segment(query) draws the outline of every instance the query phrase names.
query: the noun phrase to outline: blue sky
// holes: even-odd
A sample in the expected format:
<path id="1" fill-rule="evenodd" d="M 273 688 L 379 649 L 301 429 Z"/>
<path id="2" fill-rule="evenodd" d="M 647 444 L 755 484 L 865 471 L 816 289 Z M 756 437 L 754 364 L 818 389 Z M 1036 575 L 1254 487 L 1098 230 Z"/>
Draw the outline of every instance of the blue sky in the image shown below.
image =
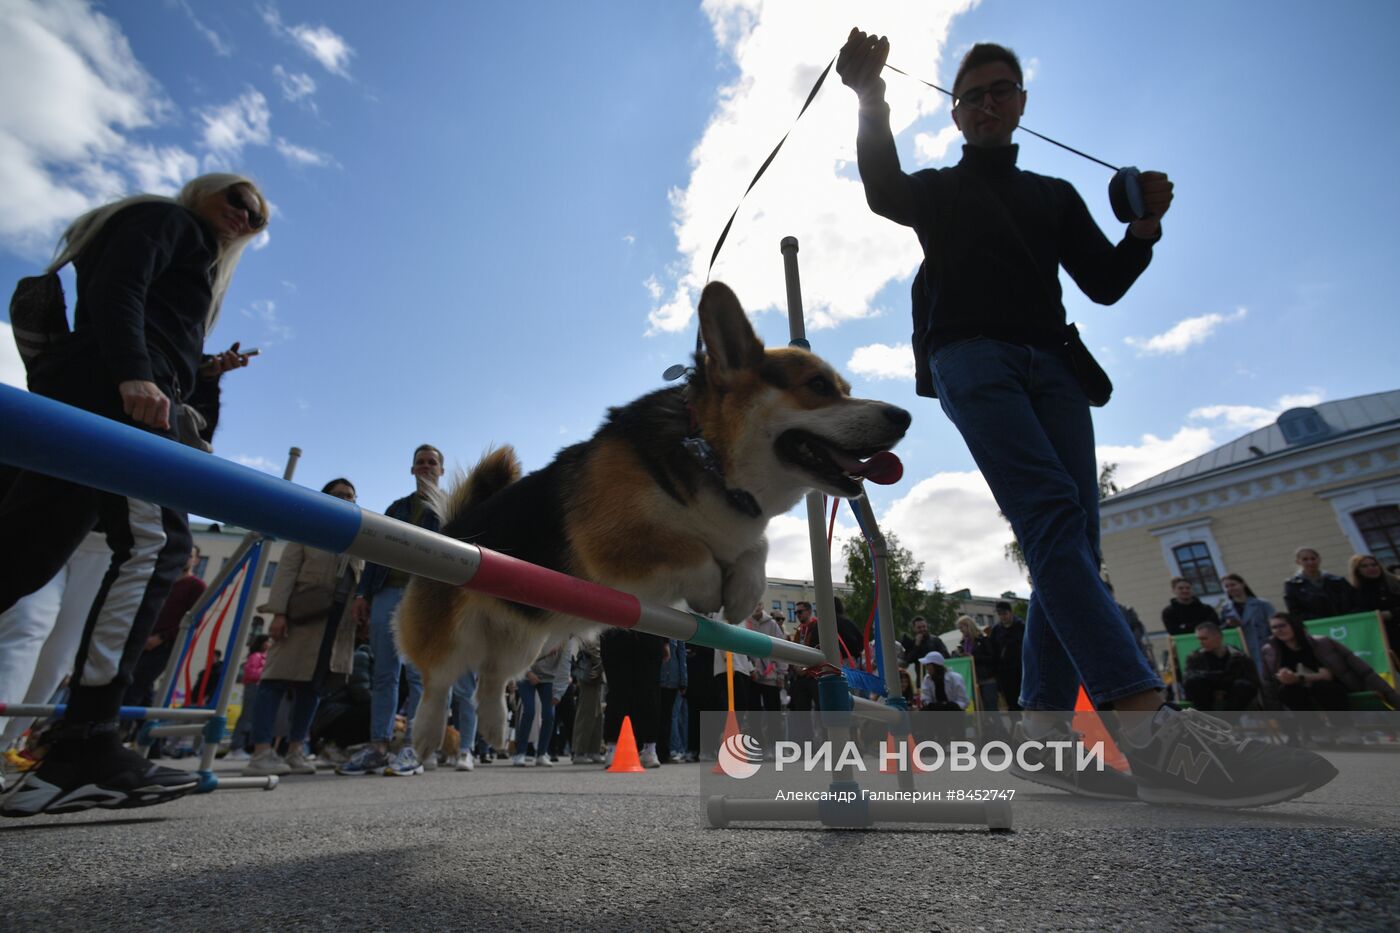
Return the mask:
<path id="1" fill-rule="evenodd" d="M 289 446 L 304 449 L 296 479 L 314 487 L 341 473 L 356 481 L 363 505 L 379 510 L 410 489 L 409 454 L 425 440 L 465 467 L 490 443 L 515 443 L 528 469 L 593 431 L 606 409 L 647 391 L 694 346 L 693 306 L 714 241 L 758 165 L 790 125 L 810 85 L 854 24 L 890 36 L 892 64 L 945 86 L 970 43 L 993 39 L 1017 49 L 1027 69 L 1027 125 L 1112 162 L 1169 171 L 1178 189 L 1153 266 L 1118 306 L 1094 307 L 1067 282 L 1067 308 L 1117 383 L 1114 401 L 1095 416 L 1101 453 L 1131 483 L 1267 423 L 1285 407 L 1395 388 L 1398 190 L 1386 167 L 1400 137 L 1387 89 L 1400 12 L 1393 4 L 1064 2 L 714 3 L 220 3 L 196 0 L 97 5 L 71 0 L 0 0 L 0 280 L 37 272 L 62 225 L 86 207 L 135 190 L 169 191 L 198 171 L 228 167 L 253 175 L 276 207 L 267 242 L 246 254 L 209 346 L 240 342 L 264 350 L 249 369 L 227 376 L 217 454 L 279 474 Z M 734 286 L 769 344 L 787 341 L 779 237 L 797 236 L 813 346 L 849 376 L 857 394 L 883 398 L 915 412 L 903 483 L 871 493 L 878 516 L 947 588 L 1026 589 L 1000 550 L 1009 535 L 959 438 L 934 403 L 912 393 L 907 285 L 919 257 L 912 234 L 867 212 L 854 173 L 855 97 L 832 77 L 741 211 L 714 274 Z M 945 99 L 893 74 L 889 95 L 905 169 L 949 164 L 959 157 Z M 1106 203 L 1107 171 L 1031 137 L 1021 137 L 1021 166 L 1072 180 L 1111 238 L 1121 233 Z M 800 512 L 773 523 L 770 574 L 811 578 Z M 0 381 L 23 383 L 6 324 L 0 337 Z"/>

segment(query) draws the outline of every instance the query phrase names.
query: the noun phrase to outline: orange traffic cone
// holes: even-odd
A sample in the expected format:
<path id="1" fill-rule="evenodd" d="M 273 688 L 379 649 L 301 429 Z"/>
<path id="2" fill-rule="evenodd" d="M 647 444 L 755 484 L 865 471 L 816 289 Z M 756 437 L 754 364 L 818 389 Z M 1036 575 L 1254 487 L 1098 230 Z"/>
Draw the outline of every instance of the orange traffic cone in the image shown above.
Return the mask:
<path id="1" fill-rule="evenodd" d="M 612 763 L 606 770 L 610 773 L 626 773 L 641 772 L 645 770 L 639 760 L 638 749 L 629 716 L 625 716 L 620 732 Z"/>
<path id="2" fill-rule="evenodd" d="M 730 709 L 727 714 L 726 723 L 721 739 L 721 747 L 732 737 L 739 734 L 739 728 L 735 711 L 736 710 Z M 717 774 L 721 774 L 725 773 L 717 761 L 715 765 L 712 769 L 712 773 Z"/>
<path id="3" fill-rule="evenodd" d="M 926 773 L 932 769 L 922 765 L 915 753 L 916 741 L 911 733 L 906 737 L 907 758 L 908 770 L 917 773 Z M 883 762 L 879 770 L 881 774 L 891 774 L 896 773 L 900 770 L 891 763 Z M 886 748 L 894 750 L 896 742 L 891 733 L 887 732 Z"/>
<path id="4" fill-rule="evenodd" d="M 1129 770 L 1128 762 L 1112 739 L 1102 722 L 1098 713 L 1081 685 L 1075 707 L 1073 722 L 1074 729 L 1082 734 L 1085 745 L 1091 747 L 1098 742 L 1103 742 L 1105 763 L 1122 773 Z"/>

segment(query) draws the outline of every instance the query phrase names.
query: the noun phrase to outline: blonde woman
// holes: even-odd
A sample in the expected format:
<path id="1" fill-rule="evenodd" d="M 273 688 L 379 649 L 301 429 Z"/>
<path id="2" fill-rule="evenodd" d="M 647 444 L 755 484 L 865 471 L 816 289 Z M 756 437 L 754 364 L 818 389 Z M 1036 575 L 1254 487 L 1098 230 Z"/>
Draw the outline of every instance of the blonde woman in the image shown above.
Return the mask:
<path id="1" fill-rule="evenodd" d="M 72 261 L 78 277 L 73 332 L 27 363 L 30 390 L 91 412 L 175 439 L 178 407 L 201 391 L 215 397 L 220 374 L 248 363 L 235 342 L 230 351 L 210 357 L 203 356 L 204 337 L 218 317 L 222 301 L 244 248 L 268 223 L 268 204 L 252 182 L 238 175 L 212 174 L 193 179 L 174 199 L 143 194 L 100 207 L 78 218 L 64 233 L 51 272 Z M 74 485 L 27 470 L 14 478 L 0 503 L 0 536 L 26 545 L 13 551 L 0 578 L 0 613 L 51 578 L 99 519 L 112 552 L 111 567 L 90 611 L 76 661 L 69 707 L 44 760 L 0 805 L 4 816 L 73 812 L 91 807 L 124 808 L 162 803 L 195 789 L 194 774 L 155 766 L 118 742 L 117 719 L 121 697 L 156 616 L 192 549 L 187 516 L 178 510 Z"/>

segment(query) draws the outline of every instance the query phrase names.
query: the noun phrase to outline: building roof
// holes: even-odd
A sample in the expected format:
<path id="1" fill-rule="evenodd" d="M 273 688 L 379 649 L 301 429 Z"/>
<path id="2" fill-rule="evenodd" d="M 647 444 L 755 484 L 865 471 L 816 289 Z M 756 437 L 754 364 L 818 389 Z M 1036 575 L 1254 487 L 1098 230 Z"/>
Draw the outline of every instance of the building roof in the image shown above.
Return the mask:
<path id="1" fill-rule="evenodd" d="M 1275 423 L 1248 433 L 1233 441 L 1118 492 L 1104 501 L 1117 501 L 1243 465 L 1260 462 L 1385 427 L 1400 425 L 1400 389 L 1318 404 L 1309 408 L 1297 408 L 1282 412 Z"/>

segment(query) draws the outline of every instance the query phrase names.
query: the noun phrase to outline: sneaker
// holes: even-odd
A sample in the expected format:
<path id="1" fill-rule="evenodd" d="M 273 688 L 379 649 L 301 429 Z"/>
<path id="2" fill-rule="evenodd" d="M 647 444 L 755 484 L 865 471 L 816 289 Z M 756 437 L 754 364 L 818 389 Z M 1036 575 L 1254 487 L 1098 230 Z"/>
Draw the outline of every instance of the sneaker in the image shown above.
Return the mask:
<path id="1" fill-rule="evenodd" d="M 1151 739 L 1141 748 L 1126 740 L 1121 745 L 1137 781 L 1139 798 L 1151 803 L 1241 808 L 1262 806 L 1289 800 L 1325 785 L 1339 773 L 1327 760 L 1310 751 L 1240 738 L 1226 721 L 1194 710 L 1182 710 L 1170 705 L 1162 707 L 1153 719 Z"/>
<path id="2" fill-rule="evenodd" d="M 316 763 L 305 754 L 304 748 L 299 745 L 290 749 L 285 757 L 284 761 L 291 774 L 315 774 L 317 770 Z"/>
<path id="3" fill-rule="evenodd" d="M 1065 791 L 1080 796 L 1110 800 L 1138 800 L 1138 788 L 1133 778 L 1104 763 L 1102 770 L 1091 767 L 1081 771 L 1074 766 L 1079 756 L 1077 749 L 1066 749 L 1062 746 L 1052 747 L 1048 743 L 1069 741 L 1079 746 L 1083 736 L 1063 726 L 1057 726 L 1038 740 L 1039 748 L 1024 747 L 1029 740 L 1022 723 L 1018 722 L 1013 729 L 1012 748 L 1019 750 L 1009 769 L 1010 773 L 1024 780 Z M 1021 758 L 1029 765 L 1040 765 L 1038 769 L 1022 767 Z M 1057 750 L 1060 754 L 1057 767 Z"/>
<path id="4" fill-rule="evenodd" d="M 225 757 L 229 761 L 251 761 L 252 756 L 246 749 L 238 749 L 228 753 Z"/>
<path id="5" fill-rule="evenodd" d="M 535 761 L 536 765 L 540 767 L 553 767 L 555 763 L 546 752 L 536 756 Z"/>
<path id="6" fill-rule="evenodd" d="M 424 773 L 425 768 L 412 746 L 405 744 L 382 771 L 387 776 L 412 776 Z"/>
<path id="7" fill-rule="evenodd" d="M 615 746 L 609 746 L 602 758 L 602 764 L 606 767 L 611 767 L 616 751 Z"/>
<path id="8" fill-rule="evenodd" d="M 639 763 L 645 768 L 659 768 L 661 763 L 654 748 L 644 748 L 639 753 Z"/>
<path id="9" fill-rule="evenodd" d="M 517 754 L 512 757 L 512 765 L 516 767 L 533 767 L 536 763 L 535 758 L 528 756 L 522 752 Z"/>
<path id="10" fill-rule="evenodd" d="M 280 776 L 294 773 L 289 761 L 278 755 L 274 749 L 270 748 L 255 754 L 240 773 L 245 776 Z"/>
<path id="11" fill-rule="evenodd" d="M 454 767 L 456 771 L 469 772 L 474 770 L 474 757 L 470 751 L 462 751 L 456 758 L 454 762 Z"/>
<path id="12" fill-rule="evenodd" d="M 116 723 L 97 723 L 68 728 L 68 738 L 58 738 L 38 767 L 26 773 L 0 804 L 0 816 L 25 817 L 43 813 L 57 814 L 77 812 L 91 808 L 122 809 L 155 805 L 176 799 L 196 789 L 200 780 L 194 773 L 160 766 L 119 744 Z"/>
<path id="13" fill-rule="evenodd" d="M 30 752 L 10 748 L 3 753 L 3 764 L 4 770 L 23 773 L 35 769 L 41 761 Z"/>
<path id="14" fill-rule="evenodd" d="M 336 774 L 349 775 L 382 774 L 390 762 L 387 752 L 376 748 L 372 745 L 367 745 L 358 751 L 336 769 Z"/>
<path id="15" fill-rule="evenodd" d="M 421 761 L 423 771 L 428 772 L 436 771 L 440 764 L 438 750 L 429 754 L 427 758 Z"/>
<path id="16" fill-rule="evenodd" d="M 594 764 L 601 764 L 606 762 L 607 760 L 602 753 L 593 753 L 588 756 L 588 761 Z M 610 761 L 608 761 L 609 765 Z"/>
<path id="17" fill-rule="evenodd" d="M 335 768 L 345 763 L 349 758 L 346 752 L 333 743 L 323 742 L 319 750 L 316 764 L 320 767 Z"/>

